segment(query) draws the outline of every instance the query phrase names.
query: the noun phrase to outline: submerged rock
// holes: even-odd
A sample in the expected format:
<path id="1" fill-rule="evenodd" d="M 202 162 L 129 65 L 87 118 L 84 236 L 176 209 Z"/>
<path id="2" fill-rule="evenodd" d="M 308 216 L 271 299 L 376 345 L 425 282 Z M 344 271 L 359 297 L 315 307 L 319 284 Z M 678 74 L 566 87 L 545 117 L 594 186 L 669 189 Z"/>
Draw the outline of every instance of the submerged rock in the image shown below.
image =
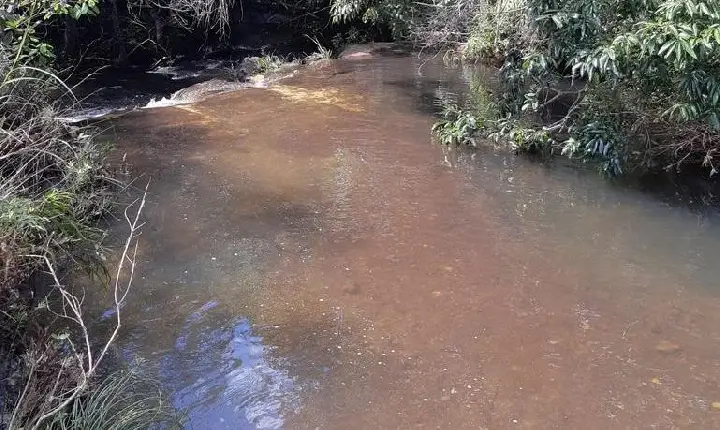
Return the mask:
<path id="1" fill-rule="evenodd" d="M 673 343 L 666 340 L 662 340 L 656 345 L 655 349 L 660 352 L 667 354 L 672 354 L 680 351 L 681 347 L 678 345 Z"/>
<path id="2" fill-rule="evenodd" d="M 348 45 L 338 57 L 342 59 L 353 59 L 358 60 L 376 58 L 374 57 L 393 55 L 400 56 L 404 56 L 408 55 L 408 50 L 397 44 L 391 43 L 371 43 L 367 44 L 362 44 Z"/>
<path id="3" fill-rule="evenodd" d="M 248 84 L 243 82 L 228 81 L 221 79 L 215 78 L 207 81 L 195 84 L 186 88 L 181 89 L 173 93 L 170 98 L 163 98 L 159 100 L 152 99 L 145 107 L 149 108 L 170 106 L 194 103 L 205 99 L 209 96 L 229 91 L 232 91 L 248 87 Z"/>

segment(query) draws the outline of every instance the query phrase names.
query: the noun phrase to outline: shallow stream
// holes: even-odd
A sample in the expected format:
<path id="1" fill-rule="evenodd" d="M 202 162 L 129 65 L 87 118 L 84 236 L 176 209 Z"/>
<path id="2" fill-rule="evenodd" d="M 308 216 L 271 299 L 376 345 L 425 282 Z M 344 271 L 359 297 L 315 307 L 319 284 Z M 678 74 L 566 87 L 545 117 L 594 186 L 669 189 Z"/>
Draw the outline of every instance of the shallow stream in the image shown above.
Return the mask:
<path id="1" fill-rule="evenodd" d="M 119 345 L 127 359 L 141 358 L 171 394 L 174 406 L 187 412 L 191 429 L 348 429 L 397 428 L 498 429 L 720 428 L 720 412 L 712 407 L 720 398 L 720 270 L 715 253 L 720 243 L 718 218 L 634 188 L 613 185 L 594 174 L 562 166 L 548 167 L 499 150 L 449 151 L 431 143 L 429 131 L 436 98 L 467 86 L 463 74 L 411 55 L 316 63 L 268 89 L 250 88 L 213 97 L 200 103 L 133 112 L 116 121 L 110 135 L 136 174 L 150 181 L 150 195 L 141 243 L 140 273 L 123 314 L 124 330 Z"/>

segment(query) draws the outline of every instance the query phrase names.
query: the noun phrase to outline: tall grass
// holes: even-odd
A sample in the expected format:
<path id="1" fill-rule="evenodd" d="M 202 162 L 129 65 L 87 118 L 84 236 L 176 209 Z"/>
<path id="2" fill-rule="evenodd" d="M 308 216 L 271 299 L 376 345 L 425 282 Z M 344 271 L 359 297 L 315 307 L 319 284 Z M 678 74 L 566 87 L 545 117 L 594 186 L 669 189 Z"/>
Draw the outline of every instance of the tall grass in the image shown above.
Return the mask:
<path id="1" fill-rule="evenodd" d="M 317 37 L 313 37 L 306 35 L 306 36 L 316 47 L 316 51 L 311 54 L 307 56 L 305 60 L 309 62 L 323 60 L 329 60 L 334 57 L 334 53 L 332 49 L 326 47 L 321 43 Z"/>
<path id="2" fill-rule="evenodd" d="M 130 430 L 145 429 L 162 424 L 165 429 L 180 428 L 177 414 L 161 388 L 159 382 L 143 374 L 137 364 L 130 368 L 118 371 L 108 376 L 86 396 L 79 398 L 64 412 L 55 416 L 47 428 L 61 430 Z"/>
<path id="3" fill-rule="evenodd" d="M 55 118 L 60 107 L 52 94 L 67 93 L 67 87 L 54 75 L 34 68 L 10 66 L 7 57 L 5 62 L 0 61 L 0 261 L 0 293 L 12 288 L 16 282 L 37 268 L 37 261 L 26 256 L 32 254 L 48 254 L 54 259 L 70 258 L 79 261 L 90 262 L 98 259 L 103 232 L 94 225 L 109 207 L 114 183 L 105 160 L 109 148 L 95 140 L 92 130 L 70 126 Z"/>
<path id="4" fill-rule="evenodd" d="M 170 407 L 154 387 L 133 372 L 119 373 L 105 379 L 100 376 L 100 366 L 117 337 L 120 324 L 120 309 L 129 291 L 135 266 L 136 237 L 142 224 L 139 218 L 146 199 L 140 199 L 136 214 L 124 213 L 131 229 L 112 281 L 106 275 L 98 288 L 107 288 L 114 293 L 117 320 L 114 331 L 105 339 L 94 339 L 84 316 L 84 292 L 74 290 L 66 281 L 68 271 L 85 270 L 107 274 L 103 261 L 103 241 L 105 233 L 98 223 L 109 212 L 118 183 L 112 176 L 106 158 L 110 148 L 96 140 L 92 129 L 74 127 L 57 119 L 61 97 L 72 100 L 69 88 L 50 71 L 12 63 L 0 43 L 0 428 L 21 429 L 55 428 L 60 429 L 126 429 L 147 428 L 150 423 L 169 422 Z M 38 288 L 32 278 L 45 277 L 44 288 Z"/>

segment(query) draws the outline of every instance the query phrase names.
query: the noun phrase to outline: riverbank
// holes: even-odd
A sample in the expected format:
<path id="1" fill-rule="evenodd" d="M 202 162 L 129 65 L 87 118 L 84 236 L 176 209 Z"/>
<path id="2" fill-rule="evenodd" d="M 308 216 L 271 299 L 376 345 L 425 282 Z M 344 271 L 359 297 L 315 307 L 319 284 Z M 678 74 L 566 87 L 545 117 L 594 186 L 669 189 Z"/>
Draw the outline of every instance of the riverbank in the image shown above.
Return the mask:
<path id="1" fill-rule="evenodd" d="M 72 98 L 71 90 L 55 75 L 32 66 L 10 64 L 4 50 L 0 51 L 0 302 L 0 428 L 14 429 L 97 427 L 108 427 L 100 416 L 111 416 L 120 423 L 116 428 L 135 428 L 152 422 L 173 421 L 173 416 L 162 404 L 161 394 L 148 392 L 153 383 L 130 366 L 123 371 L 109 372 L 106 364 L 121 324 L 120 311 L 132 285 L 136 237 L 139 233 L 144 199 L 131 202 L 124 208 L 129 230 L 124 246 L 120 245 L 117 264 L 107 264 L 106 224 L 118 207 L 118 196 L 130 183 L 124 183 L 107 161 L 111 146 L 97 137 L 98 129 L 90 126 L 78 127 L 58 118 L 66 100 Z M 96 317 L 87 313 L 84 298 L 95 290 L 114 292 L 114 323 L 99 331 L 95 331 Z M 88 280 L 81 286 L 79 279 Z"/>
<path id="2" fill-rule="evenodd" d="M 615 2 L 598 3 L 581 0 L 564 0 L 552 4 L 539 0 L 515 0 L 499 1 L 490 5 L 472 0 L 415 3 L 398 0 L 382 0 L 371 5 L 345 0 L 332 0 L 331 12 L 337 22 L 361 20 L 391 27 L 397 40 L 410 40 L 428 50 L 449 50 L 445 56 L 449 61 L 490 63 L 499 67 L 499 89 L 478 88 L 476 96 L 483 100 L 481 105 L 458 106 L 446 99 L 443 118 L 436 129 L 441 140 L 450 143 L 471 143 L 475 134 L 488 135 L 507 144 L 517 151 L 561 155 L 596 166 L 602 174 L 612 177 L 638 172 L 665 170 L 671 172 L 687 171 L 711 178 L 717 173 L 715 156 L 720 148 L 720 89 L 716 65 L 720 59 L 720 32 L 716 26 L 720 13 L 720 5 L 669 0 L 652 3 L 636 3 L 619 8 Z"/>

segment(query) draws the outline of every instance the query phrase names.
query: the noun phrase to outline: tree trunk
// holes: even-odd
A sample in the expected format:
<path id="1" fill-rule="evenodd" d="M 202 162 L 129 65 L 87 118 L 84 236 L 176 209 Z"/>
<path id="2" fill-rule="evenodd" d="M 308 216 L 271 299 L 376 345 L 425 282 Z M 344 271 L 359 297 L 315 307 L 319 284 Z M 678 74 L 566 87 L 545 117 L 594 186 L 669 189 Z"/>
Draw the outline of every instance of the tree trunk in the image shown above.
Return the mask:
<path id="1" fill-rule="evenodd" d="M 64 20 L 65 27 L 64 28 L 64 52 L 67 58 L 71 58 L 75 57 L 78 52 L 78 33 L 76 20 L 70 16 L 66 16 Z"/>
<path id="2" fill-rule="evenodd" d="M 126 58 L 125 42 L 120 23 L 118 0 L 110 0 L 111 4 L 111 12 L 113 31 L 113 41 L 115 48 L 115 59 L 116 63 L 121 64 L 125 62 Z"/>
<path id="3" fill-rule="evenodd" d="M 153 13 L 153 18 L 155 26 L 155 35 L 156 53 L 159 57 L 165 49 L 163 43 L 165 21 L 160 12 L 157 11 Z"/>

